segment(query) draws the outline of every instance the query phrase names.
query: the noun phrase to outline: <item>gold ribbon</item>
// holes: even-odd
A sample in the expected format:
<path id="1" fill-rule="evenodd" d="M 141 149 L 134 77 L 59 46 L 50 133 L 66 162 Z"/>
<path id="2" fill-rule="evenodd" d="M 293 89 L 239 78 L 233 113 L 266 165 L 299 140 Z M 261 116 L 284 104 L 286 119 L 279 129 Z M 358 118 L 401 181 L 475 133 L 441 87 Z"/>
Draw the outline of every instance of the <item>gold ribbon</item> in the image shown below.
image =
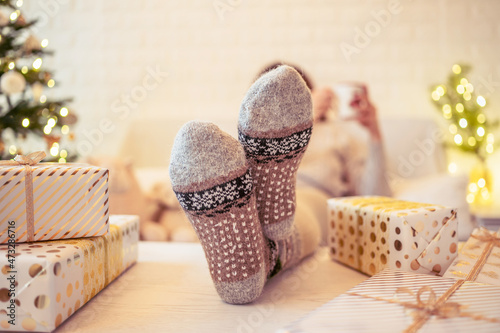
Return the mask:
<path id="1" fill-rule="evenodd" d="M 26 207 L 27 233 L 27 241 L 30 242 L 34 241 L 34 218 L 33 195 L 33 184 L 32 167 L 40 162 L 47 155 L 42 151 L 38 151 L 29 154 L 25 156 L 21 155 L 17 155 L 14 160 L 0 161 L 0 166 L 24 166 L 25 174 L 25 185 Z"/>
<path id="2" fill-rule="evenodd" d="M 471 270 L 465 279 L 465 280 L 470 281 L 475 281 L 481 270 L 485 264 L 487 259 L 495 246 L 500 247 L 500 235 L 483 227 L 481 227 L 478 232 L 478 234 L 471 235 L 471 237 L 476 239 L 487 244 L 483 251 L 476 262 Z"/>
<path id="3" fill-rule="evenodd" d="M 436 294 L 432 288 L 428 286 L 424 286 L 419 289 L 416 295 L 416 302 L 404 302 L 397 300 L 389 299 L 356 293 L 348 292 L 347 294 L 386 302 L 401 305 L 416 311 L 412 314 L 414 321 L 404 332 L 411 333 L 416 332 L 433 316 L 437 316 L 440 318 L 444 318 L 467 317 L 476 320 L 482 320 L 500 324 L 500 320 L 470 313 L 460 312 L 464 306 L 456 302 L 446 302 L 465 282 L 464 280 L 458 280 L 440 297 L 436 299 Z M 411 289 L 404 287 L 396 288 L 396 293 L 407 293 L 413 296 L 414 294 Z M 426 302 L 422 300 L 422 294 L 427 292 L 430 292 Z"/>

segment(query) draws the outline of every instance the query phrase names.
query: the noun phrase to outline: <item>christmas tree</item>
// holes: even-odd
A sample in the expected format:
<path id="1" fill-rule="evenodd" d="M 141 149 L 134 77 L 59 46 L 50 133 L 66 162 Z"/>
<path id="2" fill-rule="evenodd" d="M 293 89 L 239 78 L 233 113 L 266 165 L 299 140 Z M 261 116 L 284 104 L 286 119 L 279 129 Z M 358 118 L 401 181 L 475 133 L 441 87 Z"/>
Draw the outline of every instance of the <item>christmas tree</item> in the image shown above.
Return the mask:
<path id="1" fill-rule="evenodd" d="M 485 112 L 487 101 L 483 96 L 477 94 L 474 85 L 466 78 L 471 68 L 467 65 L 454 64 L 445 84 L 436 85 L 432 87 L 431 98 L 438 110 L 448 122 L 448 128 L 452 141 L 451 146 L 464 152 L 472 154 L 478 158 L 479 164 L 471 173 L 467 202 L 472 203 L 489 203 L 491 198 L 492 180 L 491 173 L 486 164 L 488 156 L 492 154 L 498 145 L 495 141 L 494 132 L 499 124 L 499 120 L 490 120 Z"/>
<path id="2" fill-rule="evenodd" d="M 46 50 L 48 42 L 45 38 L 41 41 L 31 34 L 30 27 L 35 24 L 37 20 L 27 21 L 22 14 L 20 9 L 23 4 L 23 0 L 0 0 L 0 159 L 12 159 L 17 154 L 26 154 L 38 150 L 43 150 L 48 153 L 45 161 L 54 161 L 65 162 L 75 159 L 76 155 L 69 149 L 74 136 L 70 128 L 78 119 L 66 105 L 71 99 L 62 99 L 52 100 L 44 94 L 44 90 L 53 88 L 56 84 L 50 72 L 42 67 L 43 57 L 52 54 Z"/>

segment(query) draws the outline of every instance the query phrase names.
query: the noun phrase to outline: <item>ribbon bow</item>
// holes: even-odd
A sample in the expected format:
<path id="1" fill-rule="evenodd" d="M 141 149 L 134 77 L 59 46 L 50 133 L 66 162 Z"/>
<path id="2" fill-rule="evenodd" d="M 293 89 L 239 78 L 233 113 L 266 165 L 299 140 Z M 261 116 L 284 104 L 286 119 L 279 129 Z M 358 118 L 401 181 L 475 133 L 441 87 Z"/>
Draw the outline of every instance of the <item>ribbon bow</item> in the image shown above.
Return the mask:
<path id="1" fill-rule="evenodd" d="M 477 234 L 474 234 L 470 236 L 472 237 L 483 242 L 492 243 L 496 246 L 500 246 L 500 235 L 497 233 L 489 230 L 483 227 L 481 227 L 480 229 L 479 227 Z"/>
<path id="2" fill-rule="evenodd" d="M 41 151 L 37 151 L 29 154 L 25 156 L 23 155 L 18 155 L 12 160 L 4 161 L 0 161 L 0 165 L 8 166 L 10 165 L 14 165 L 24 166 L 25 170 L 25 185 L 26 207 L 27 235 L 27 241 L 30 242 L 34 241 L 34 223 L 33 190 L 33 182 L 32 169 L 31 167 L 39 163 L 46 156 L 45 152 Z"/>
<path id="3" fill-rule="evenodd" d="M 405 308 L 406 307 L 412 308 L 416 310 L 412 315 L 416 321 L 426 321 L 429 316 L 437 316 L 441 318 L 451 318 L 460 316 L 461 304 L 454 302 L 444 302 L 444 299 L 438 299 L 433 289 L 427 285 L 419 289 L 416 295 L 416 303 L 404 303 Z M 413 296 L 414 294 L 412 290 L 408 288 L 397 288 L 396 293 L 404 292 Z M 429 295 L 426 301 L 422 301 L 422 296 L 425 292 L 429 292 Z"/>

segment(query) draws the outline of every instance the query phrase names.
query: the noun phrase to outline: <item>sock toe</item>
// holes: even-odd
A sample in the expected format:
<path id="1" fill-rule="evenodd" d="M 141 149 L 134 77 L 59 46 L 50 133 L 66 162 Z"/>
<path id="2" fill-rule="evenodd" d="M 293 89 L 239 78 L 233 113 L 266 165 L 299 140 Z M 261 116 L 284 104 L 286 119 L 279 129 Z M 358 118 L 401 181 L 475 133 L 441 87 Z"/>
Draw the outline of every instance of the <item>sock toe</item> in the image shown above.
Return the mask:
<path id="1" fill-rule="evenodd" d="M 239 130 L 246 134 L 255 137 L 279 137 L 288 135 L 299 130 L 312 126 L 312 101 L 310 91 L 301 76 L 294 68 L 284 65 L 261 76 L 251 87 L 247 93 L 241 105 L 239 117 Z"/>

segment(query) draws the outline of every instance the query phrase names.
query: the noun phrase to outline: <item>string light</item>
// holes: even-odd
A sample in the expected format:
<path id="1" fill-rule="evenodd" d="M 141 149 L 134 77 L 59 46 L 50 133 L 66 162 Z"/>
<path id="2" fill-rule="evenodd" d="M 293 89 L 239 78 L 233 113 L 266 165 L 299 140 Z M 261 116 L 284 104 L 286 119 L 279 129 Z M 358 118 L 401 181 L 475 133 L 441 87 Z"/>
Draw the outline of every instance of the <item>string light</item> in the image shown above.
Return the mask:
<path id="1" fill-rule="evenodd" d="M 63 135 L 67 135 L 69 132 L 69 126 L 65 125 L 64 124 L 61 128 L 61 132 Z"/>
<path id="2" fill-rule="evenodd" d="M 50 154 L 55 157 L 59 155 L 59 146 L 53 145 L 50 149 Z"/>
<path id="3" fill-rule="evenodd" d="M 467 101 L 469 101 L 472 97 L 471 93 L 469 91 L 465 91 L 463 95 L 463 98 Z"/>
<path id="4" fill-rule="evenodd" d="M 461 73 L 461 68 L 458 64 L 454 64 L 452 67 L 452 71 L 456 74 L 457 74 L 457 75 Z"/>
<path id="5" fill-rule="evenodd" d="M 465 87 L 466 91 L 470 92 L 471 94 L 474 90 L 474 88 L 472 84 L 470 83 L 468 83 Z"/>
<path id="6" fill-rule="evenodd" d="M 66 163 L 66 159 L 61 157 L 58 161 L 60 163 Z"/>
<path id="7" fill-rule="evenodd" d="M 51 133 L 52 129 L 52 127 L 47 125 L 44 127 L 44 134 L 49 135 Z"/>
<path id="8" fill-rule="evenodd" d="M 458 129 L 457 130 L 457 126 L 454 124 L 450 124 L 449 129 L 450 133 L 452 134 L 456 134 Z"/>
<path id="9" fill-rule="evenodd" d="M 49 43 L 48 40 L 49 39 L 43 39 L 41 42 L 41 47 L 43 48 L 47 47 Z"/>
<path id="10" fill-rule="evenodd" d="M 66 117 L 69 113 L 68 109 L 66 107 L 62 107 L 59 112 L 62 117 Z"/>
<path id="11" fill-rule="evenodd" d="M 475 200 L 475 195 L 471 193 L 469 193 L 466 198 L 466 201 L 470 204 L 472 204 Z"/>
<path id="12" fill-rule="evenodd" d="M 477 117 L 477 121 L 482 124 L 483 123 L 486 121 L 486 118 L 484 114 L 479 114 Z"/>
<path id="13" fill-rule="evenodd" d="M 488 200 L 490 197 L 490 196 L 489 192 L 487 188 L 483 188 L 481 191 L 481 196 L 482 196 L 484 200 Z"/>
<path id="14" fill-rule="evenodd" d="M 454 137 L 454 141 L 457 145 L 461 145 L 463 141 L 462 136 L 460 134 L 456 134 Z"/>
<path id="15" fill-rule="evenodd" d="M 458 85 L 456 89 L 459 94 L 463 94 L 465 91 L 465 89 L 463 85 Z"/>
<path id="16" fill-rule="evenodd" d="M 484 97 L 482 96 L 478 96 L 476 100 L 477 104 L 481 106 L 482 107 L 484 107 L 486 105 L 486 101 Z"/>
<path id="17" fill-rule="evenodd" d="M 26 128 L 29 126 L 30 122 L 28 118 L 24 118 L 22 122 L 22 126 Z"/>
<path id="18" fill-rule="evenodd" d="M 450 162 L 448 166 L 448 170 L 450 173 L 454 173 L 456 172 L 458 168 L 456 163 L 452 162 L 451 163 Z"/>
<path id="19" fill-rule="evenodd" d="M 487 144 L 486 147 L 486 152 L 490 154 L 492 154 L 494 150 L 493 144 Z"/>
<path id="20" fill-rule="evenodd" d="M 68 155 L 67 151 L 63 149 L 63 150 L 60 151 L 60 156 L 61 158 L 66 159 L 67 155 Z"/>
<path id="21" fill-rule="evenodd" d="M 47 82 L 47 86 L 50 88 L 54 87 L 55 83 L 56 82 L 52 79 L 51 79 Z"/>
<path id="22" fill-rule="evenodd" d="M 464 111 L 464 107 L 462 103 L 457 103 L 455 107 L 457 111 L 457 112 L 462 113 Z"/>
<path id="23" fill-rule="evenodd" d="M 477 131 L 478 136 L 483 137 L 485 134 L 485 129 L 483 127 L 479 127 L 478 126 Z"/>
<path id="24" fill-rule="evenodd" d="M 476 192 L 478 191 L 478 187 L 476 183 L 472 182 L 469 185 L 469 191 L 472 192 Z"/>
<path id="25" fill-rule="evenodd" d="M 45 103 L 47 99 L 45 95 L 42 95 L 40 98 L 40 102 L 43 103 Z"/>
<path id="26" fill-rule="evenodd" d="M 40 58 L 36 58 L 38 59 L 35 59 L 32 65 L 32 67 L 36 70 L 40 69 L 40 68 L 42 64 L 42 59 Z"/>
<path id="27" fill-rule="evenodd" d="M 20 10 L 15 10 L 17 11 L 12 12 L 10 16 L 10 20 L 13 21 L 15 21 L 18 17 L 20 12 L 18 11 Z"/>
<path id="28" fill-rule="evenodd" d="M 440 99 L 440 95 L 437 91 L 433 91 L 431 96 L 433 100 L 438 101 Z"/>
<path id="29" fill-rule="evenodd" d="M 471 136 L 471 137 L 468 138 L 468 142 L 469 146 L 473 147 L 474 146 L 476 145 L 476 140 L 475 138 Z"/>
<path id="30" fill-rule="evenodd" d="M 17 149 L 15 145 L 11 145 L 9 148 L 9 152 L 11 155 L 15 155 L 17 153 Z"/>
<path id="31" fill-rule="evenodd" d="M 484 188 L 484 187 L 486 184 L 486 182 L 484 178 L 480 178 L 477 182 L 477 183 L 479 187 L 480 188 Z"/>
<path id="32" fill-rule="evenodd" d="M 494 142 L 494 137 L 493 133 L 489 133 L 487 136 L 487 142 L 491 144 L 495 143 Z"/>
<path id="33" fill-rule="evenodd" d="M 23 5 L 23 0 L 19 0 L 16 2 L 16 6 L 18 7 L 22 7 Z"/>
<path id="34" fill-rule="evenodd" d="M 451 112 L 451 108 L 449 104 L 445 104 L 442 109 L 443 111 L 443 117 L 446 119 L 451 119 L 452 115 Z"/>
<path id="35" fill-rule="evenodd" d="M 445 94 L 445 90 L 443 86 L 438 86 L 436 90 L 437 93 L 441 96 L 443 96 Z"/>
<path id="36" fill-rule="evenodd" d="M 27 66 L 23 66 L 21 70 L 22 74 L 27 74 L 28 72 L 28 67 Z"/>
<path id="37" fill-rule="evenodd" d="M 459 121 L 459 126 L 462 128 L 466 128 L 468 124 L 467 120 L 465 118 L 461 118 Z"/>
<path id="38" fill-rule="evenodd" d="M 8 66 L 9 69 L 12 70 L 14 69 L 16 65 L 15 64 L 14 62 L 10 62 Z"/>

